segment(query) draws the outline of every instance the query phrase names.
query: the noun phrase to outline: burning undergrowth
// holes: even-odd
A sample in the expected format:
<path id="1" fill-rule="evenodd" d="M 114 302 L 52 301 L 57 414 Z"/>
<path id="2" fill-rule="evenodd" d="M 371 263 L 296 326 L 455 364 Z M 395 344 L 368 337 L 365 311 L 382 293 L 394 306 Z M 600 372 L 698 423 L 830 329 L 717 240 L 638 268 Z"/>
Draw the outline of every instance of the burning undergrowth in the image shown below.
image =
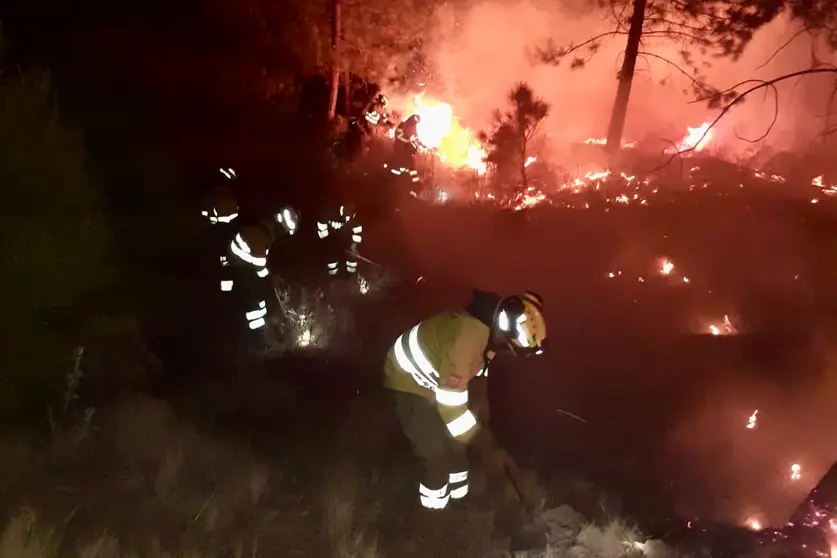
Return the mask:
<path id="1" fill-rule="evenodd" d="M 281 353 L 295 351 L 321 350 L 326 349 L 336 351 L 345 350 L 353 337 L 350 333 L 356 324 L 353 315 L 357 308 L 366 301 L 380 297 L 393 282 L 393 276 L 382 268 L 371 265 L 360 273 L 316 286 L 291 285 L 278 282 L 274 289 L 279 312 L 273 322 L 274 329 L 278 332 L 278 339 L 274 350 Z"/>
<path id="2" fill-rule="evenodd" d="M 760 148 L 743 155 L 733 155 L 715 136 L 712 119 L 686 127 L 681 137 L 672 139 L 624 140 L 620 154 L 608 155 L 605 151 L 605 139 L 592 137 L 569 144 L 558 143 L 548 134 L 537 133 L 539 121 L 546 118 L 549 107 L 533 97 L 528 104 L 521 102 L 520 90 L 533 94 L 525 84 L 520 84 L 510 95 L 512 110 L 506 114 L 498 112 L 492 133 L 481 133 L 459 120 L 454 106 L 425 92 L 396 97 L 391 104 L 400 118 L 415 114 L 421 118 L 415 140 L 419 152 L 416 163 L 425 188 L 415 196 L 432 203 L 487 203 L 518 211 L 541 205 L 588 209 L 595 205 L 625 205 L 667 202 L 670 196 L 702 191 L 728 196 L 741 189 L 764 188 L 764 193 L 806 197 L 815 204 L 837 193 L 837 180 L 830 174 L 836 170 L 823 150 L 799 155 Z M 541 109 L 525 129 L 517 130 L 519 136 L 503 143 L 497 134 L 525 112 L 528 105 Z M 508 175 L 508 160 L 512 166 L 511 179 Z"/>

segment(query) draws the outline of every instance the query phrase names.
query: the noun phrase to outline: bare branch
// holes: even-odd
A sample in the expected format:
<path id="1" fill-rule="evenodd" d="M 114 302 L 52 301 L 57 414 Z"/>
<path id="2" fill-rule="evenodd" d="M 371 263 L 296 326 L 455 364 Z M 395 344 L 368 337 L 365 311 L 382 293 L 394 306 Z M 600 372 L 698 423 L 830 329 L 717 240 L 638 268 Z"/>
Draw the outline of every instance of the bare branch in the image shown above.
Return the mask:
<path id="1" fill-rule="evenodd" d="M 719 114 L 709 125 L 698 140 L 693 145 L 686 149 L 680 150 L 672 156 L 668 162 L 657 169 L 667 166 L 675 158 L 684 154 L 695 150 L 720 120 L 735 106 L 741 102 L 748 96 L 754 92 L 764 88 L 775 87 L 776 84 L 787 80 L 803 76 L 826 73 L 837 74 L 837 67 L 830 67 L 828 68 L 817 68 L 799 71 L 777 77 L 770 80 L 761 81 L 759 80 L 746 80 L 722 92 L 716 93 L 719 95 L 727 92 L 731 92 L 745 84 L 756 82 L 759 83 L 751 87 L 736 96 L 724 106 Z M 768 131 L 774 126 L 779 111 L 777 111 Z"/>
<path id="2" fill-rule="evenodd" d="M 806 27 L 795 33 L 785 42 L 781 45 L 760 65 L 756 67 L 756 70 L 761 69 L 771 62 L 775 57 L 792 43 L 796 39 L 801 35 L 810 31 L 810 28 Z"/>
<path id="3" fill-rule="evenodd" d="M 696 78 L 691 74 L 675 63 L 668 59 L 662 56 L 652 53 L 644 51 L 639 51 L 638 54 L 641 55 L 658 59 L 662 61 L 671 66 L 687 78 L 694 84 L 698 84 L 702 85 L 702 82 Z"/>

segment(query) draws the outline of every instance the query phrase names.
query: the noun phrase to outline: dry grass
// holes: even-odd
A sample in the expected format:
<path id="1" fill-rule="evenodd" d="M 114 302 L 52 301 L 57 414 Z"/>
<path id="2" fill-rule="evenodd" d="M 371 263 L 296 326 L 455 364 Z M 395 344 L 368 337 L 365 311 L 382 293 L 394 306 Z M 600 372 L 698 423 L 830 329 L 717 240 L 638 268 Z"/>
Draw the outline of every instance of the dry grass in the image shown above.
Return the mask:
<path id="1" fill-rule="evenodd" d="M 149 399 L 138 399 L 101 414 L 102 429 L 82 451 L 89 456 L 87 476 L 62 478 L 62 471 L 51 471 L 41 486 L 60 486 L 61 499 L 52 491 L 22 495 L 12 509 L 21 510 L 9 519 L 0 538 L 0 558 L 49 558 L 68 555 L 83 558 L 153 557 L 158 558 L 229 556 L 255 558 L 262 556 L 344 558 L 413 557 L 435 555 L 450 557 L 508 558 L 507 541 L 495 537 L 491 508 L 477 503 L 439 515 L 409 509 L 414 497 L 412 479 L 390 473 L 402 465 L 385 468 L 345 455 L 356 440 L 341 446 L 335 459 L 323 455 L 304 481 L 296 473 L 259 459 L 244 447 L 200 434 L 192 424 L 179 418 L 167 404 Z M 641 554 L 658 558 L 671 556 L 618 521 L 601 528 L 588 523 L 582 516 L 566 506 L 544 511 L 543 517 L 550 529 L 550 558 L 612 558 Z M 27 454 L 19 450 L 18 467 Z M 106 456 L 107 470 L 97 459 Z"/>

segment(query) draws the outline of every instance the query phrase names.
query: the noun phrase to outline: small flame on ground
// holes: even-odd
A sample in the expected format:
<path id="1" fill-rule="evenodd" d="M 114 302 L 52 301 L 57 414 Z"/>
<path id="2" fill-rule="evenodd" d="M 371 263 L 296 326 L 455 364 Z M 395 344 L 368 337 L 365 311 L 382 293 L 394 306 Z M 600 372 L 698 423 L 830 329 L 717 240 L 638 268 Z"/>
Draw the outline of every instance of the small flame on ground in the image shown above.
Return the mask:
<path id="1" fill-rule="evenodd" d="M 312 334 L 310 329 L 305 329 L 297 338 L 297 346 L 304 348 L 310 346 L 312 338 Z"/>
<path id="2" fill-rule="evenodd" d="M 670 275 L 674 269 L 674 265 L 668 258 L 663 258 L 660 265 L 660 270 L 661 274 L 666 276 Z"/>
<path id="3" fill-rule="evenodd" d="M 746 426 L 747 429 L 755 429 L 757 425 L 757 421 L 758 409 L 757 409 L 749 416 L 747 425 Z"/>
<path id="4" fill-rule="evenodd" d="M 734 329 L 728 316 L 729 315 L 725 315 L 721 324 L 710 324 L 708 328 L 709 332 L 714 336 L 726 335 L 730 335 L 734 333 Z"/>
<path id="5" fill-rule="evenodd" d="M 801 479 L 802 472 L 802 468 L 800 464 L 795 463 L 790 466 L 790 480 L 795 481 Z"/>
<path id="6" fill-rule="evenodd" d="M 755 531 L 761 531 L 764 527 L 760 520 L 756 518 L 751 517 L 746 519 L 745 524 L 748 529 Z"/>

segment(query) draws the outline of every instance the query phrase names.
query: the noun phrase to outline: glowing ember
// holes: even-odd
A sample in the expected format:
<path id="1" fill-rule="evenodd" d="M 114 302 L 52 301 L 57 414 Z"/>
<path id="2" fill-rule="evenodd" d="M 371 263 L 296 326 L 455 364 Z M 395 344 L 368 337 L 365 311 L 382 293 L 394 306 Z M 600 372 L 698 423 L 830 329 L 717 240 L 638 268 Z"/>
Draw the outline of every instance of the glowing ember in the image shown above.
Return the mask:
<path id="1" fill-rule="evenodd" d="M 359 291 L 362 294 L 367 294 L 369 291 L 369 282 L 365 279 L 361 277 L 358 281 Z"/>
<path id="2" fill-rule="evenodd" d="M 525 192 L 517 196 L 513 210 L 518 211 L 536 206 L 546 200 L 546 195 L 539 191 L 533 187 L 528 187 Z"/>
<path id="3" fill-rule="evenodd" d="M 757 421 L 758 409 L 757 409 L 749 416 L 747 425 L 746 426 L 747 429 L 755 429 L 757 425 Z"/>
<path id="4" fill-rule="evenodd" d="M 837 194 L 837 185 L 829 185 L 824 182 L 824 175 L 816 176 L 812 181 L 812 186 L 823 190 L 826 195 L 832 195 Z"/>
<path id="5" fill-rule="evenodd" d="M 604 146 L 607 145 L 607 138 L 591 138 L 586 139 L 584 143 L 588 145 L 600 145 Z M 623 148 L 632 148 L 636 146 L 637 141 L 622 141 L 621 146 Z"/>
<path id="6" fill-rule="evenodd" d="M 469 168 L 480 174 L 484 174 L 488 168 L 485 162 L 486 153 L 469 129 L 463 127 L 455 117 L 451 104 L 432 99 L 426 98 L 422 93 L 414 97 L 407 108 L 407 114 L 417 114 L 421 117 L 417 129 L 418 140 L 436 155 L 438 159 L 446 165 L 455 168 Z"/>
<path id="7" fill-rule="evenodd" d="M 664 258 L 661 262 L 660 269 L 661 274 L 666 276 L 670 275 L 674 268 L 674 264 L 668 259 Z"/>
<path id="8" fill-rule="evenodd" d="M 678 151 L 693 150 L 697 152 L 701 151 L 706 148 L 712 138 L 712 132 L 710 129 L 711 123 L 706 122 L 697 128 L 687 127 L 688 134 L 681 140 L 676 149 Z"/>
<path id="9" fill-rule="evenodd" d="M 532 165 L 533 163 L 537 161 L 537 157 L 533 156 L 529 156 L 524 163 L 524 167 L 528 167 Z"/>
<path id="10" fill-rule="evenodd" d="M 797 463 L 791 464 L 790 473 L 790 480 L 795 481 L 801 479 L 801 475 L 802 471 L 801 465 Z"/>

